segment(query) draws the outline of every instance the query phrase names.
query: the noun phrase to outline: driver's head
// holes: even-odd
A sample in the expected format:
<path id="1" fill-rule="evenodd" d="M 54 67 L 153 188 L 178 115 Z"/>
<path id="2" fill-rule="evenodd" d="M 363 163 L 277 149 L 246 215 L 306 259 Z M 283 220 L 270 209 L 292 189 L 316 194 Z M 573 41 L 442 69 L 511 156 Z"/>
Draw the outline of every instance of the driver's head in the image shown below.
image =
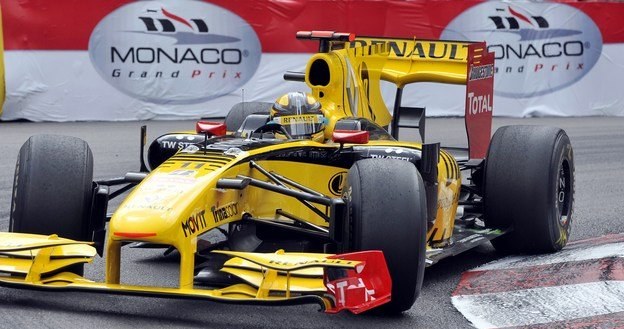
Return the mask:
<path id="1" fill-rule="evenodd" d="M 323 131 L 325 127 L 325 119 L 321 110 L 321 104 L 312 96 L 303 92 L 291 92 L 278 98 L 271 109 L 271 120 L 283 126 L 285 130 L 292 138 L 299 139 L 311 139 L 316 141 L 323 142 Z"/>

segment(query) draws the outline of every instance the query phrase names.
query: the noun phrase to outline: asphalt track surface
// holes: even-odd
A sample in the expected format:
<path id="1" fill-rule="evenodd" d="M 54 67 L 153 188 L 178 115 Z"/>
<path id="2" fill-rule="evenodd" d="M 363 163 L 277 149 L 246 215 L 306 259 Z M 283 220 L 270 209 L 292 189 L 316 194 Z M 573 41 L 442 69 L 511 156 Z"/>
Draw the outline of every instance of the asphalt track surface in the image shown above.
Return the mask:
<path id="1" fill-rule="evenodd" d="M 354 315 L 349 314 L 329 315 L 317 312 L 317 306 L 269 307 L 230 305 L 201 301 L 120 296 L 82 293 L 58 293 L 0 288 L 0 328 L 137 328 L 141 327 L 158 328 L 182 327 L 215 328 L 352 328 L 370 327 L 399 328 L 465 328 L 471 326 L 451 304 L 450 294 L 455 288 L 462 272 L 500 257 L 487 243 L 476 249 L 455 257 L 447 259 L 426 270 L 424 285 L 421 295 L 411 310 L 400 316 Z M 576 169 L 576 197 L 572 241 L 624 231 L 624 118 L 587 118 L 548 118 L 516 119 L 498 118 L 494 120 L 494 127 L 513 124 L 548 125 L 559 126 L 568 132 L 574 149 Z M 10 197 L 16 157 L 23 142 L 32 134 L 62 134 L 80 137 L 89 143 L 94 153 L 96 178 L 115 177 L 138 169 L 138 146 L 139 126 L 147 123 L 149 140 L 164 132 L 193 129 L 193 122 L 160 122 L 87 123 L 40 123 L 0 122 L 0 230 L 6 231 L 8 226 Z M 177 282 L 177 259 L 175 255 L 163 256 L 161 250 L 141 250 L 125 248 L 122 269 L 122 282 L 155 285 L 170 285 Z M 448 119 L 430 119 L 427 123 L 427 137 L 429 141 L 441 140 L 443 145 L 456 146 L 465 144 L 463 119 Z M 99 259 L 87 267 L 86 276 L 91 279 L 103 280 L 103 262 Z"/>

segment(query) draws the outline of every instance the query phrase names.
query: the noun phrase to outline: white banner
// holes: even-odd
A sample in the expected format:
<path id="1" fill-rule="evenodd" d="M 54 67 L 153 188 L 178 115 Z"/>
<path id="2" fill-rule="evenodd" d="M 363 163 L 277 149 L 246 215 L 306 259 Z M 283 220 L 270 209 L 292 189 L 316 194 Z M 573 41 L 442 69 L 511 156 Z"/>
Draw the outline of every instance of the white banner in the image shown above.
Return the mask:
<path id="1" fill-rule="evenodd" d="M 7 120 L 26 118 L 35 121 L 81 121 L 86 120 L 117 121 L 159 119 L 193 119 L 203 117 L 224 117 L 233 105 L 243 100 L 243 92 L 245 101 L 273 101 L 280 95 L 293 90 L 306 90 L 307 86 L 302 83 L 283 81 L 282 76 L 286 70 L 302 71 L 309 55 L 299 54 L 288 55 L 276 54 L 266 54 L 262 56 L 258 69 L 253 77 L 242 87 L 226 95 L 207 101 L 195 104 L 158 104 L 135 98 L 121 92 L 102 79 L 91 64 L 88 53 L 80 51 L 6 51 L 5 55 L 7 63 L 12 63 L 7 72 L 7 98 L 2 119 Z"/>
<path id="2" fill-rule="evenodd" d="M 360 1 L 356 7 L 329 0 L 278 2 L 266 0 L 231 2 L 225 0 L 197 1 L 168 0 L 152 1 L 110 0 L 104 5 L 95 1 L 60 0 L 37 15 L 37 21 L 29 20 L 31 8 L 21 8 L 18 1 L 0 0 L 4 8 L 6 99 L 0 120 L 26 119 L 36 121 L 183 119 L 225 116 L 232 106 L 241 101 L 272 101 L 288 91 L 308 91 L 306 84 L 283 81 L 285 71 L 303 71 L 317 43 L 294 39 L 295 31 L 305 26 L 370 35 L 484 41 L 496 56 L 494 86 L 494 115 L 515 117 L 538 116 L 624 116 L 624 37 L 621 26 L 624 3 L 570 3 L 550 2 L 456 1 L 385 3 L 382 12 L 378 1 Z M 464 112 L 464 86 L 419 83 L 405 87 L 403 105 L 426 107 L 428 116 L 461 116 Z M 321 13 L 332 13 L 344 18 L 328 26 L 317 19 Z M 389 105 L 394 101 L 395 86 L 383 84 L 383 95 Z M 66 14 L 70 11 L 83 13 L 80 23 Z M 362 25 L 363 17 L 381 16 L 393 19 L 371 19 Z M 423 18 L 431 23 L 422 25 Z"/>
<path id="3" fill-rule="evenodd" d="M 243 91 L 245 101 L 272 101 L 288 91 L 304 91 L 309 89 L 304 83 L 284 81 L 282 77 L 285 71 L 303 71 L 309 54 L 263 54 L 258 69 L 253 77 L 242 87 L 222 97 L 196 104 L 156 104 L 134 98 L 122 93 L 103 80 L 90 63 L 88 53 L 79 51 L 6 51 L 5 56 L 7 63 L 7 98 L 2 119 L 7 120 L 26 118 L 35 121 L 71 121 L 92 120 L 113 121 L 159 119 L 193 119 L 201 117 L 224 117 L 232 106 L 243 99 Z M 585 77 L 567 88 L 534 98 L 513 98 L 495 95 L 494 106 L 494 115 L 516 117 L 539 116 L 624 116 L 624 99 L 620 86 L 624 86 L 624 44 L 604 45 L 601 58 Z M 429 116 L 462 116 L 464 111 L 465 86 L 444 85 L 424 83 L 407 86 L 404 93 L 404 106 L 425 106 Z M 388 105 L 392 103 L 395 91 L 393 85 L 385 84 L 383 93 Z"/>

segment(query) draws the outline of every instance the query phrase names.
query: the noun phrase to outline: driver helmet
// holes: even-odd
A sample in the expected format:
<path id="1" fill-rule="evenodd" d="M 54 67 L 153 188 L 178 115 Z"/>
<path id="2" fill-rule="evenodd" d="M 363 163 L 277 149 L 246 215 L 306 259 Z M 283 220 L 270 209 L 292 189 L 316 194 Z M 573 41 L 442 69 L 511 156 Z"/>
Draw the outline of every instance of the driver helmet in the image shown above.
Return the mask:
<path id="1" fill-rule="evenodd" d="M 279 124 L 283 127 L 285 132 L 292 138 L 297 139 L 311 139 L 319 142 L 323 142 L 326 121 L 321 110 L 321 103 L 312 96 L 303 92 L 289 92 L 276 100 L 271 109 L 270 113 L 272 122 Z"/>

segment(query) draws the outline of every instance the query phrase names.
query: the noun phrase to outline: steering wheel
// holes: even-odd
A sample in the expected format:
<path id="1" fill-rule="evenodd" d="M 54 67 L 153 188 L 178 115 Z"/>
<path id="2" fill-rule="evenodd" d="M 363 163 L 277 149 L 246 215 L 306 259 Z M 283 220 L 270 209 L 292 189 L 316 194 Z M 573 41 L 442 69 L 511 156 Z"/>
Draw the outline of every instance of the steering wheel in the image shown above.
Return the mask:
<path id="1" fill-rule="evenodd" d="M 284 134 L 287 138 L 288 139 L 292 139 L 292 137 L 285 129 L 282 125 L 274 122 L 268 122 L 253 131 L 253 134 L 259 133 L 262 137 L 262 134 L 267 133 L 279 133 Z"/>

